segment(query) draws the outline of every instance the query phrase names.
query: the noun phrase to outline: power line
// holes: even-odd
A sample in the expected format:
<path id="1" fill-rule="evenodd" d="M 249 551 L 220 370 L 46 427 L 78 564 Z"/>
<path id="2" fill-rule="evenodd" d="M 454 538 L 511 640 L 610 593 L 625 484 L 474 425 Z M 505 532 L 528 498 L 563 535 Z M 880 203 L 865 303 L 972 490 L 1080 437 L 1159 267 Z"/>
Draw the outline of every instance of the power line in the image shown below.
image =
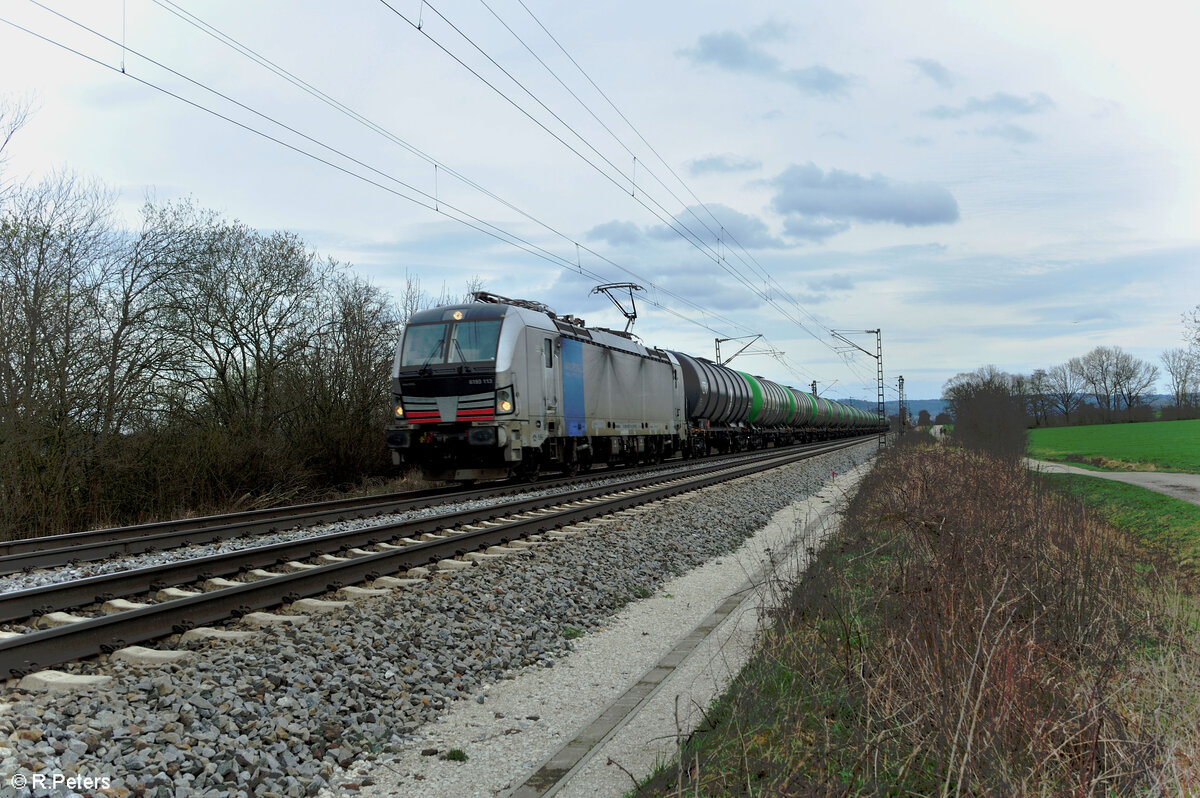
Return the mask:
<path id="1" fill-rule="evenodd" d="M 731 268 L 725 260 L 697 235 L 671 214 L 656 200 L 651 196 L 644 194 L 660 209 L 671 217 L 669 221 L 636 196 L 633 198 L 649 211 L 667 226 L 690 243 L 753 293 L 779 312 L 784 317 L 804 330 L 823 345 L 828 346 L 826 341 L 811 330 L 799 319 L 778 305 L 768 291 L 761 290 L 756 287 L 743 275 L 735 269 Z M 432 43 L 516 109 L 558 141 L 570 151 L 594 169 L 613 184 L 620 187 L 621 183 L 557 134 L 492 82 L 483 76 L 480 72 L 469 65 L 461 58 L 452 52 L 443 44 L 433 37 L 423 25 L 415 23 L 386 0 L 378 0 L 381 4 L 424 36 Z M 586 146 L 595 153 L 624 180 L 631 179 L 621 169 L 614 164 L 584 137 L 528 89 L 524 84 L 498 63 L 458 27 L 441 13 L 429 0 L 422 0 L 422 10 L 426 5 L 456 33 L 485 58 L 506 77 L 516 85 Z M 799 307 L 793 298 L 780 286 L 776 283 L 777 290 L 786 297 L 795 305 Z M 805 310 L 801 310 L 815 320 L 811 313 Z M 685 210 L 695 215 L 693 211 L 685 206 Z M 527 45 L 517 36 L 518 40 L 529 49 Z M 681 201 L 668 189 L 677 201 Z M 544 61 L 538 60 L 546 67 Z M 712 212 L 705 207 L 711 216 Z M 716 233 L 709 228 L 709 232 Z M 744 251 L 739 242 L 739 247 Z M 573 96 L 578 96 L 571 92 Z"/>
<path id="2" fill-rule="evenodd" d="M 833 349 L 823 335 L 818 335 L 802 321 L 778 305 L 771 295 L 772 290 L 776 291 L 793 307 L 827 333 L 829 328 L 796 300 L 746 249 L 735 236 L 729 233 L 713 212 L 696 194 L 632 123 L 524 2 L 519 0 L 526 12 L 575 67 L 586 80 L 638 137 L 720 229 L 719 233 L 702 220 L 652 169 L 646 169 L 660 186 L 719 243 L 724 239 L 732 240 L 741 252 L 735 256 L 748 269 L 757 270 L 767 290 L 759 290 L 735 268 L 731 268 L 719 251 L 711 255 L 717 265 L 774 308 L 786 319 L 795 324 L 824 346 Z M 636 155 L 590 107 L 533 49 L 526 41 L 491 8 L 485 0 L 479 0 L 484 6 L 550 74 L 604 129 L 625 151 L 636 159 Z M 686 223 L 675 216 L 676 220 L 686 227 Z"/>
<path id="3" fill-rule="evenodd" d="M 418 195 L 413 197 L 229 116 L 145 79 L 132 74 L 4 18 L 0 18 L 3 23 L 111 71 L 120 73 L 145 86 L 336 170 L 447 217 L 537 257 L 598 282 L 604 282 L 604 277 L 517 235 L 501 228 L 449 203 L 436 202 L 432 195 L 381 171 L 337 149 L 305 134 L 269 116 L 167 66 L 134 49 L 126 48 L 128 52 L 283 129 L 288 131 Z M 747 329 L 744 325 L 714 313 L 668 290 L 655 286 L 657 290 L 697 310 L 706 316 L 731 325 L 737 329 Z M 680 319 L 720 334 L 728 333 L 700 320 L 691 318 L 652 298 L 648 303 Z M 63 14 L 31 0 L 38 7 L 114 45 L 114 40 Z M 636 273 L 583 246 L 586 251 L 626 273 L 653 285 Z M 563 234 L 542 222 L 537 223 L 565 238 Z"/>
<path id="4" fill-rule="evenodd" d="M 577 258 L 575 263 L 512 232 L 501 228 L 451 204 L 439 202 L 436 196 L 383 172 L 337 148 L 320 141 L 201 82 L 193 79 L 136 50 L 128 51 L 149 63 L 328 152 L 403 188 L 417 196 L 411 196 L 336 163 L 140 77 L 129 74 L 95 58 L 7 20 L 1 20 L 26 33 L 70 52 L 107 69 L 118 71 L 140 83 L 293 151 L 472 228 L 567 270 L 601 282 L 606 278 L 583 268 Z M 441 163 L 315 88 L 194 16 L 155 0 L 159 6 L 179 17 L 182 12 L 196 21 L 189 24 L 208 27 L 205 32 L 326 103 L 347 114 L 416 155 L 434 164 L 436 169 Z M 486 195 L 612 266 L 644 282 L 650 283 L 654 289 L 698 311 L 707 318 L 714 318 L 741 329 L 747 329 L 744 325 L 714 313 L 649 281 L 588 247 L 584 247 L 556 229 L 525 212 L 469 179 L 446 167 L 447 171 Z M 705 322 L 685 316 L 652 297 L 648 302 L 678 318 L 717 333 L 725 333 Z M 112 44 L 118 44 L 114 40 L 34 0 L 38 7 Z M 795 374 L 794 366 L 781 360 L 782 364 Z"/>
<path id="5" fill-rule="evenodd" d="M 609 105 L 692 198 L 726 234 L 720 221 L 711 210 L 695 193 L 612 100 L 595 82 L 575 59 L 532 11 L 523 0 L 518 0 L 521 6 L 570 61 L 584 78 Z M 806 315 L 827 333 L 830 329 L 793 298 L 747 250 L 734 236 L 728 235 L 742 252 L 758 269 L 769 286 L 774 285 L 790 303 Z M 799 326 L 828 348 L 833 349 L 823 338 L 818 336 L 800 322 Z M 669 193 L 683 206 L 682 201 L 668 189 Z M 750 266 L 743 257 L 739 256 L 744 265 Z M 710 233 L 716 236 L 715 232 L 708 228 Z M 689 206 L 688 210 L 695 217 Z"/>

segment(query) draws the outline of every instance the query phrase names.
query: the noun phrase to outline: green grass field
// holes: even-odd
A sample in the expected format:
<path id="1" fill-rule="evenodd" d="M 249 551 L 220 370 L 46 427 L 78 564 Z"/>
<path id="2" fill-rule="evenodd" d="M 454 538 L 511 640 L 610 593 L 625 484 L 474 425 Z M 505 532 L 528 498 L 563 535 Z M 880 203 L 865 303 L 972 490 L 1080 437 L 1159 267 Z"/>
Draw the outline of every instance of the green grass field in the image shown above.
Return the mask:
<path id="1" fill-rule="evenodd" d="M 1152 547 L 1161 551 L 1174 561 L 1194 569 L 1200 569 L 1200 506 L 1155 492 L 1148 489 L 1103 478 L 1064 474 L 1047 474 L 1042 476 L 1055 487 L 1071 495 L 1087 506 L 1099 511 L 1115 526 L 1128 531 Z"/>
<path id="2" fill-rule="evenodd" d="M 1035 429 L 1029 434 L 1029 455 L 1036 459 L 1068 463 L 1105 470 L 1149 470 L 1200 473 L 1200 419 L 1178 421 L 1135 423 Z"/>

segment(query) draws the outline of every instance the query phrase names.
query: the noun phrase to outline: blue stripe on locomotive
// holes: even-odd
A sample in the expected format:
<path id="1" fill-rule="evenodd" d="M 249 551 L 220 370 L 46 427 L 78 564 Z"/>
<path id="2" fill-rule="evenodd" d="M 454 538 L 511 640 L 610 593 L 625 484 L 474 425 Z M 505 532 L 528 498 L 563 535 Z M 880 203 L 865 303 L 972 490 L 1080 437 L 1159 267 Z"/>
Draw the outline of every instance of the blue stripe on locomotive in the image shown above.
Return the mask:
<path id="1" fill-rule="evenodd" d="M 563 399 L 564 419 L 568 436 L 577 437 L 586 435 L 586 417 L 583 354 L 583 342 L 563 337 L 561 341 L 561 360 L 563 383 Z"/>

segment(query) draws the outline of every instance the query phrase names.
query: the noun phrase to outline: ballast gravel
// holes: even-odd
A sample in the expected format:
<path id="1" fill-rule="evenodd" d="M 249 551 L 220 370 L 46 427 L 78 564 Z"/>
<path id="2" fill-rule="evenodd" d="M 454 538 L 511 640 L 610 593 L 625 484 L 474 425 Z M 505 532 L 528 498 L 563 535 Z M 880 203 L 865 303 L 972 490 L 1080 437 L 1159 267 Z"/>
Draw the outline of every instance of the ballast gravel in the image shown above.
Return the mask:
<path id="1" fill-rule="evenodd" d="M 252 548 L 359 530 L 378 525 L 411 522 L 446 513 L 481 509 L 513 501 L 553 496 L 566 490 L 561 488 L 524 489 L 519 495 L 467 501 L 369 517 L 314 525 L 227 539 L 210 543 L 177 547 L 161 551 L 121 556 L 51 568 L 38 569 L 0 576 L 0 593 L 13 592 L 100 575 L 185 561 Z M 594 479 L 573 484 L 571 490 L 599 487 L 627 479 L 626 473 L 598 474 Z M 663 466 L 660 471 L 684 470 L 673 464 Z"/>
<path id="2" fill-rule="evenodd" d="M 573 649 L 572 637 L 603 628 L 624 605 L 653 595 L 665 581 L 734 550 L 782 507 L 810 494 L 835 472 L 846 473 L 874 453 L 874 445 L 863 445 L 605 519 L 590 532 L 365 600 L 305 624 L 265 628 L 258 638 L 238 643 L 193 643 L 194 656 L 182 664 L 148 667 L 103 658 L 62 668 L 74 673 L 113 675 L 111 687 L 73 694 L 27 692 L 10 679 L 0 697 L 0 792 L 29 784 L 18 795 L 287 796 L 356 794 L 376 781 L 370 765 L 378 761 L 381 772 L 413 749 L 440 758 L 451 751 L 428 743 L 428 726 L 460 699 L 485 705 L 497 684 L 529 668 L 552 668 Z M 546 722 L 534 713 L 512 720 L 513 737 Z M 61 786 L 69 777 L 103 780 L 107 791 Z M 177 638 L 160 641 L 158 648 L 182 647 Z"/>

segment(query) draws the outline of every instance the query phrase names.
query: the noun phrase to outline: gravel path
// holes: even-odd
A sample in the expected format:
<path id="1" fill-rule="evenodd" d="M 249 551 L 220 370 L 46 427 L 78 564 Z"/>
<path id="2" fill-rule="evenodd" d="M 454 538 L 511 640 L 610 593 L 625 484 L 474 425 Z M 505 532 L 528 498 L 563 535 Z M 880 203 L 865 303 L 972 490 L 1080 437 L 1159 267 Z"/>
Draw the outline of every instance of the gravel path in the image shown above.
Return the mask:
<path id="1" fill-rule="evenodd" d="M 612 625 L 612 615 L 635 600 L 661 591 L 663 583 L 714 558 L 725 558 L 780 508 L 818 489 L 833 469 L 841 473 L 875 452 L 872 443 L 607 519 L 596 531 L 507 559 L 429 580 L 306 623 L 264 630 L 260 637 L 239 644 L 196 644 L 188 662 L 155 668 L 110 661 L 107 657 L 70 666 L 65 671 L 109 675 L 115 679 L 110 687 L 79 694 L 36 693 L 17 689 L 11 679 L 0 696 L 0 795 L 17 775 L 106 778 L 116 795 L 217 796 L 356 794 L 391 770 L 380 764 L 359 782 L 342 768 L 436 747 L 426 739 L 430 725 L 460 700 L 489 711 L 493 720 L 508 720 L 502 736 L 529 739 L 550 727 L 537 711 L 496 719 L 488 698 L 524 669 L 550 670 L 577 642 L 566 638 Z M 34 789 L 34 796 L 86 794 L 58 788 Z"/>
<path id="2" fill-rule="evenodd" d="M 1135 485 L 1195 504 L 1200 504 L 1200 474 L 1168 472 L 1100 472 L 1051 462 L 1028 459 L 1024 460 L 1028 467 L 1049 473 L 1065 473 L 1107 479 Z"/>

